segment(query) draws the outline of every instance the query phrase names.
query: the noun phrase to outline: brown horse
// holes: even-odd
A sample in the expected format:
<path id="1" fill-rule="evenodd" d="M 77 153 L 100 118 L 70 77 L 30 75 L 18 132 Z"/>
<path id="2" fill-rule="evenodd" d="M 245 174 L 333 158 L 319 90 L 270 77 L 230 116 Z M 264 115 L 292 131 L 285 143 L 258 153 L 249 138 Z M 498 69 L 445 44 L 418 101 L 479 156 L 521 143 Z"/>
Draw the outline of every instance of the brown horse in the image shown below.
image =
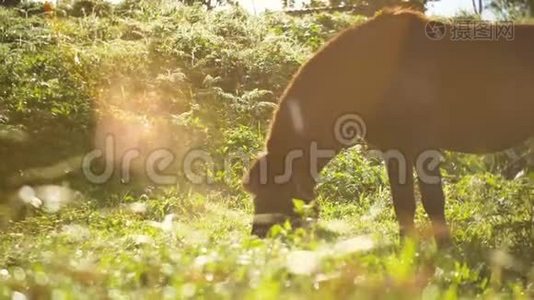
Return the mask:
<path id="1" fill-rule="evenodd" d="M 448 243 L 450 238 L 444 215 L 444 197 L 439 170 L 439 163 L 429 155 L 442 150 L 448 150 L 473 153 L 487 153 L 505 149 L 523 141 L 534 134 L 534 26 L 478 23 L 464 24 L 431 22 L 421 13 L 403 10 L 392 10 L 380 14 L 360 25 L 345 30 L 330 41 L 299 69 L 283 94 L 274 118 L 266 145 L 266 152 L 253 165 L 244 181 L 245 189 L 254 194 L 255 214 L 253 233 L 261 236 L 275 223 L 293 214 L 293 197 L 309 201 L 313 200 L 316 175 L 335 153 L 352 144 L 346 142 L 345 135 L 361 137 L 370 146 L 390 155 L 386 162 L 395 211 L 400 227 L 401 236 L 413 230 L 415 206 L 413 166 L 416 170 L 423 205 L 431 220 L 438 243 Z M 353 128 L 338 125 L 347 120 L 352 121 Z"/>

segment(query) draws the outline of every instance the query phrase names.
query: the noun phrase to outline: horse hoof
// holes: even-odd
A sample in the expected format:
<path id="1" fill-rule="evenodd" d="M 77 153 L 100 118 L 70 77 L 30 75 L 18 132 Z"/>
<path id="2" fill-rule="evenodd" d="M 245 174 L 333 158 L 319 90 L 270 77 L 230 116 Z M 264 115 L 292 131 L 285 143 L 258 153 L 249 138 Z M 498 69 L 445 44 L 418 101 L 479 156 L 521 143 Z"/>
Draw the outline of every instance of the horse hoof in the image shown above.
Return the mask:
<path id="1" fill-rule="evenodd" d="M 256 236 L 259 238 L 266 238 L 268 233 L 270 229 L 274 224 L 268 225 L 270 224 L 253 224 L 251 234 Z"/>
<path id="2" fill-rule="evenodd" d="M 278 224 L 282 224 L 289 218 L 287 215 L 279 213 L 269 213 L 267 214 L 256 214 L 253 221 L 251 234 L 259 237 L 260 238 L 264 238 L 268 235 L 269 231 L 273 226 Z"/>
<path id="3" fill-rule="evenodd" d="M 454 244 L 451 238 L 447 236 L 448 237 L 439 237 L 435 239 L 436 241 L 437 249 L 445 251 L 450 250 L 454 248 Z"/>

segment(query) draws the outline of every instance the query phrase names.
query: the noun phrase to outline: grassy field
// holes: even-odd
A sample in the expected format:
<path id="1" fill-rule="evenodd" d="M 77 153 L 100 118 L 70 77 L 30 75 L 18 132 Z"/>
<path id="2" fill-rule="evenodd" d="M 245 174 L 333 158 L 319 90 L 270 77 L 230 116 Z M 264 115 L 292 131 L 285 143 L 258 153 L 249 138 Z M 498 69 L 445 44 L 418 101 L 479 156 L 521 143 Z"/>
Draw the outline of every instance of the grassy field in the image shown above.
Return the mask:
<path id="1" fill-rule="evenodd" d="M 425 213 L 418 207 L 417 218 L 420 240 L 400 243 L 383 163 L 357 148 L 345 151 L 324 169 L 322 182 L 317 187 L 322 216 L 305 227 L 293 231 L 288 224 L 274 228 L 267 239 L 258 239 L 249 235 L 252 218 L 252 200 L 239 186 L 243 165 L 238 163 L 221 172 L 222 159 L 236 151 L 252 158 L 260 151 L 276 100 L 292 74 L 324 41 L 344 27 L 363 21 L 363 17 L 340 14 L 323 14 L 301 17 L 272 14 L 254 17 L 240 10 L 207 12 L 198 7 L 167 6 L 148 1 L 127 1 L 122 6 L 95 8 L 87 17 L 70 7 L 63 16 L 49 17 L 0 8 L 0 139 L 1 215 L 5 224 L 0 234 L 0 299 L 159 299 L 205 298 L 210 299 L 460 299 L 479 297 L 486 299 L 534 299 L 534 178 L 528 168 L 510 171 L 510 155 L 498 154 L 480 157 L 447 153 L 443 170 L 447 200 L 446 214 L 451 224 L 455 247 L 441 251 L 436 250 Z M 146 152 L 160 147 L 171 148 L 179 158 L 192 149 L 200 149 L 213 156 L 213 169 L 198 166 L 198 172 L 207 172 L 212 181 L 194 185 L 181 174 L 175 184 L 155 187 L 140 176 L 130 184 L 122 184 L 116 175 L 103 185 L 91 184 L 78 172 L 60 178 L 51 166 L 70 161 L 96 147 L 105 133 L 115 134 L 120 149 L 135 148 Z M 13 193 L 24 183 L 38 190 L 45 184 L 67 185 L 76 198 L 57 209 L 33 209 L 14 206 Z M 528 152 L 528 147 L 515 149 L 520 154 Z M 14 209 L 19 218 L 9 221 Z M 311 208 L 303 206 L 303 215 Z"/>
<path id="2" fill-rule="evenodd" d="M 128 194 L 110 195 L 101 199 L 84 199 L 78 207 L 65 209 L 55 214 L 41 214 L 13 224 L 2 235 L 0 246 L 0 296 L 8 298 L 15 290 L 33 297 L 48 295 L 55 299 L 96 297 L 103 298 L 236 298 L 258 299 L 291 298 L 337 299 L 341 298 L 448 299 L 481 295 L 487 298 L 527 299 L 533 296 L 534 271 L 533 267 L 532 188 L 522 182 L 509 182 L 487 173 L 477 173 L 447 185 L 449 200 L 447 213 L 452 225 L 456 247 L 448 251 L 437 252 L 427 232 L 428 225 L 422 211 L 417 214 L 423 240 L 400 245 L 397 240 L 396 227 L 388 193 L 384 188 L 350 201 L 322 198 L 322 219 L 308 228 L 292 231 L 282 225 L 272 232 L 272 238 L 262 240 L 249 236 L 251 217 L 250 202 L 246 196 L 189 193 L 176 190 L 156 191 L 136 197 Z"/>

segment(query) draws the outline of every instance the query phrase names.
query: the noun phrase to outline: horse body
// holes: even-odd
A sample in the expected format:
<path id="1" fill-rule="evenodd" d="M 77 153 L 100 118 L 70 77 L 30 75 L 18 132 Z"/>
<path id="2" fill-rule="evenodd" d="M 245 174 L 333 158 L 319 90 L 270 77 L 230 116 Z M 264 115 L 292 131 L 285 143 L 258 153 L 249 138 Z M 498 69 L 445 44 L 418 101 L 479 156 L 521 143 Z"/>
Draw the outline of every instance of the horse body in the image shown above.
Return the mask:
<path id="1" fill-rule="evenodd" d="M 446 25 L 447 34 L 437 41 L 424 34 L 428 20 L 421 14 L 408 11 L 394 11 L 384 13 L 359 26 L 347 29 L 332 40 L 314 55 L 296 74 L 284 93 L 273 121 L 266 147 L 266 153 L 252 166 L 244 186 L 255 195 L 256 214 L 279 213 L 291 215 L 291 197 L 312 201 L 315 179 L 310 169 L 320 171 L 333 155 L 317 160 L 310 160 L 315 155 L 310 146 L 331 150 L 332 155 L 347 146 L 336 139 L 334 128 L 341 115 L 356 114 L 364 121 L 366 144 L 385 152 L 395 150 L 402 154 L 404 168 L 396 161 L 386 161 L 395 209 L 402 233 L 412 231 L 415 207 L 413 168 L 417 165 L 418 155 L 427 150 L 448 150 L 477 153 L 486 153 L 509 148 L 534 134 L 534 26 L 522 25 L 515 26 L 513 39 L 486 41 L 451 41 L 452 25 Z M 422 202 L 433 223 L 438 242 L 447 242 L 448 234 L 444 213 L 444 197 L 440 179 L 436 182 L 425 182 L 418 178 Z M 263 225 L 254 223 L 253 232 L 261 235 L 271 224 Z M 432 165 L 425 172 L 439 178 L 439 165 Z M 288 172 L 287 180 L 277 181 L 276 176 Z M 287 157 L 295 149 L 301 150 L 300 156 Z"/>
<path id="2" fill-rule="evenodd" d="M 430 52 L 435 54 L 433 60 L 437 66 L 436 75 L 431 77 L 438 85 L 436 90 L 434 110 L 431 114 L 439 129 L 437 146 L 444 149 L 464 152 L 485 153 L 506 149 L 524 140 L 534 132 L 534 102 L 532 96 L 534 92 L 534 60 L 531 55 L 534 54 L 534 27 L 517 25 L 513 40 L 489 41 L 451 41 L 445 39 L 437 43 L 427 42 Z"/>

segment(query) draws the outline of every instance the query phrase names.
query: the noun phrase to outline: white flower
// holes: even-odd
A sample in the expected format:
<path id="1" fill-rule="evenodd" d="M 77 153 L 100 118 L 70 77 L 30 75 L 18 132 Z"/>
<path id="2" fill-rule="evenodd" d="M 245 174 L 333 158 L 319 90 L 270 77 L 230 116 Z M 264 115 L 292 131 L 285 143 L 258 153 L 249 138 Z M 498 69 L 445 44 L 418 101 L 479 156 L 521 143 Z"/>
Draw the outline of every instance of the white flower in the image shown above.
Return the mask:
<path id="1" fill-rule="evenodd" d="M 129 209 L 133 212 L 139 214 L 143 214 L 147 211 L 147 207 L 145 203 L 141 202 L 134 202 L 129 205 Z"/>
<path id="2" fill-rule="evenodd" d="M 334 250 L 333 250 L 336 255 L 343 255 L 352 253 L 357 252 L 370 251 L 374 246 L 374 242 L 370 237 L 366 236 L 358 236 L 353 238 L 346 240 L 338 242 L 334 245 Z"/>
<path id="3" fill-rule="evenodd" d="M 18 196 L 21 201 L 32 206 L 36 208 L 38 208 L 43 204 L 42 200 L 37 197 L 35 193 L 35 191 L 32 187 L 25 185 L 20 188 L 18 192 Z"/>
<path id="4" fill-rule="evenodd" d="M 318 254 L 312 251 L 301 250 L 297 250 L 289 253 L 286 259 L 286 266 L 289 272 L 293 274 L 303 275 L 307 275 L 313 273 L 318 269 L 319 263 L 319 258 Z"/>
<path id="5" fill-rule="evenodd" d="M 162 222 L 152 221 L 148 221 L 148 224 L 156 228 L 158 228 L 164 231 L 171 231 L 173 227 L 173 220 L 175 216 L 174 214 L 169 214 L 165 216 L 163 221 Z"/>
<path id="6" fill-rule="evenodd" d="M 11 299 L 14 300 L 26 300 L 27 298 L 28 297 L 24 294 L 17 291 L 14 291 L 12 294 L 12 295 Z"/>

